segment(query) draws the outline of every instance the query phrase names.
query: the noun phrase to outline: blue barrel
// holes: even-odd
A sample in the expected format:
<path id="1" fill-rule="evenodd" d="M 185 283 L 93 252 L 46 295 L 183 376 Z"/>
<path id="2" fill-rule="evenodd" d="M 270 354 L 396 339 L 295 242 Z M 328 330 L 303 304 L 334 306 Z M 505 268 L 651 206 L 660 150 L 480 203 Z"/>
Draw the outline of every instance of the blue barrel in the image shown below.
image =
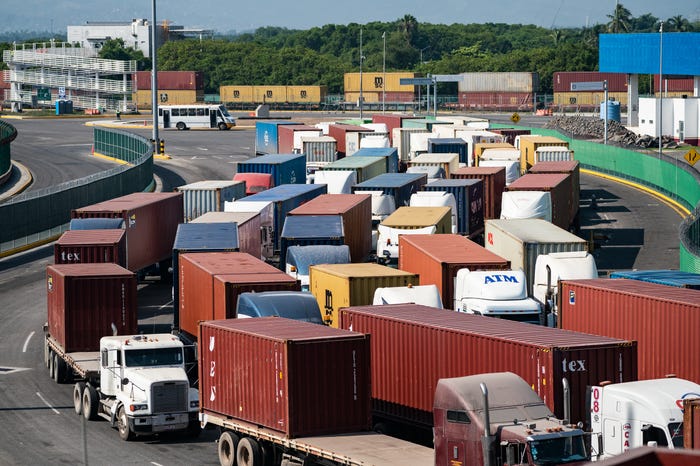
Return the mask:
<path id="1" fill-rule="evenodd" d="M 613 120 L 619 122 L 621 121 L 620 112 L 620 101 L 607 100 L 607 120 Z M 600 107 L 600 119 L 605 119 L 605 114 L 606 102 L 601 102 Z"/>

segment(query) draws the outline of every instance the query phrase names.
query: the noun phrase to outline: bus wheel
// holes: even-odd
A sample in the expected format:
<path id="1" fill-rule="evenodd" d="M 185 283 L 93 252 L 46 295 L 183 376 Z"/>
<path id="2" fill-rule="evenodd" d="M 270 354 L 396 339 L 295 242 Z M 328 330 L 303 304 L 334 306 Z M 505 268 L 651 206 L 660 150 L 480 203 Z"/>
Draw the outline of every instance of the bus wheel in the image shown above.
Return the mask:
<path id="1" fill-rule="evenodd" d="M 186 126 L 184 122 L 179 122 L 176 124 L 176 128 L 181 131 L 186 129 Z"/>
<path id="2" fill-rule="evenodd" d="M 225 130 L 229 129 L 225 122 L 219 122 L 218 125 L 218 129 L 221 130 Z"/>

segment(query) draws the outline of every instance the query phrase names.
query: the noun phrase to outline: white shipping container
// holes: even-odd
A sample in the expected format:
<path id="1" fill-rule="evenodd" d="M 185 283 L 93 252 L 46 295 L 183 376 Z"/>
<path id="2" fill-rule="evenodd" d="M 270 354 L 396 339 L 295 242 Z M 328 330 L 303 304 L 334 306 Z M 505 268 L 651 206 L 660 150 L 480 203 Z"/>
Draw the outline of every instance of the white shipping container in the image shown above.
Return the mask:
<path id="1" fill-rule="evenodd" d="M 486 219 L 485 224 L 485 245 L 486 249 L 510 261 L 512 270 L 524 270 L 528 285 L 528 295 L 532 295 L 535 265 L 537 257 L 541 254 L 546 254 L 557 252 L 588 251 L 588 245 L 586 241 L 551 223 L 540 219 Z"/>
<path id="2" fill-rule="evenodd" d="M 458 90 L 460 93 L 465 92 L 516 92 L 531 93 L 539 90 L 539 81 L 537 73 L 525 72 L 475 72 L 473 73 L 461 73 L 462 80 L 458 82 Z"/>
<path id="3" fill-rule="evenodd" d="M 224 212 L 256 212 L 260 214 L 261 234 L 261 254 L 264 259 L 271 259 L 274 255 L 274 242 L 275 220 L 274 211 L 275 205 L 273 202 L 259 201 L 250 201 L 246 202 L 236 201 L 231 202 L 226 202 L 224 208 Z"/>
<path id="4" fill-rule="evenodd" d="M 205 180 L 177 187 L 175 190 L 183 193 L 184 221 L 188 222 L 201 215 L 207 212 L 224 210 L 225 202 L 245 197 L 245 183 L 241 181 L 223 180 Z"/>
<path id="5" fill-rule="evenodd" d="M 486 167 L 504 167 L 506 174 L 506 186 L 510 185 L 513 182 L 520 177 L 520 161 L 504 160 L 482 160 L 479 162 L 479 166 Z"/>
<path id="6" fill-rule="evenodd" d="M 459 154 L 455 153 L 429 153 L 425 152 L 416 156 L 408 163 L 409 167 L 429 166 L 434 167 L 439 167 L 444 170 L 446 179 L 450 179 L 450 174 L 455 172 L 459 167 Z"/>
<path id="7" fill-rule="evenodd" d="M 388 138 L 388 132 L 381 133 L 375 132 L 370 132 L 348 131 L 345 135 L 345 146 L 346 150 L 345 155 L 347 156 L 351 156 L 361 148 L 361 142 L 363 138 L 370 136 L 382 136 Z"/>
<path id="8" fill-rule="evenodd" d="M 303 153 L 303 144 L 302 142 L 303 138 L 318 137 L 322 137 L 322 130 L 318 129 L 320 130 L 314 131 L 309 130 L 307 131 L 294 131 L 293 136 L 293 150 Z"/>
<path id="9" fill-rule="evenodd" d="M 558 146 L 541 146 L 536 149 L 535 154 L 535 162 L 556 161 L 570 161 L 574 160 L 574 151 L 566 147 Z"/>
<path id="10" fill-rule="evenodd" d="M 538 191 L 506 191 L 502 193 L 501 219 L 535 219 L 537 218 L 552 222 L 552 204 L 550 192 Z"/>
<path id="11" fill-rule="evenodd" d="M 360 126 L 371 130 L 377 133 L 387 133 L 388 136 L 388 128 L 386 124 L 384 123 L 364 123 L 360 125 Z"/>
<path id="12" fill-rule="evenodd" d="M 306 137 L 302 138 L 302 153 L 306 155 L 306 164 L 319 162 L 326 163 L 334 162 L 337 158 L 337 142 L 334 137 L 326 136 L 322 136 L 320 137 Z"/>
<path id="13" fill-rule="evenodd" d="M 419 132 L 415 133 L 409 133 L 409 160 L 412 160 L 416 156 L 422 153 L 428 152 L 428 140 L 437 137 L 436 133 L 430 132 Z"/>
<path id="14" fill-rule="evenodd" d="M 415 128 L 394 128 L 392 131 L 392 143 L 393 147 L 396 147 L 399 153 L 399 159 L 402 161 L 406 161 L 410 160 L 410 135 L 414 133 L 428 133 L 427 129 Z M 438 127 L 443 125 L 434 125 Z"/>
<path id="15" fill-rule="evenodd" d="M 468 166 L 474 166 L 474 152 L 475 144 L 480 143 L 501 143 L 505 141 L 505 137 L 500 134 L 484 130 L 468 129 L 470 130 L 462 130 L 456 131 L 454 137 L 463 139 L 467 144 L 467 150 L 469 159 Z"/>
<path id="16" fill-rule="evenodd" d="M 461 116 L 440 116 L 440 121 L 447 121 L 452 123 L 456 127 L 468 127 L 474 129 L 487 129 L 489 126 L 489 121 L 486 119 L 473 117 Z M 436 125 L 439 126 L 444 126 L 442 125 Z"/>

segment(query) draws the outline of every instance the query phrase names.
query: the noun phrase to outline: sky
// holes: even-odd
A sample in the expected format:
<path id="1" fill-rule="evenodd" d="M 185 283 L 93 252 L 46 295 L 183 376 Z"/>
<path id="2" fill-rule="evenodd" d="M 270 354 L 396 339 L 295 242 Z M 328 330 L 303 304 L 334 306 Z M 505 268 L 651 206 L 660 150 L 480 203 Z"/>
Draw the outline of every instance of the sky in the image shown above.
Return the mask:
<path id="1" fill-rule="evenodd" d="M 418 21 L 432 24 L 479 23 L 533 24 L 547 28 L 582 27 L 608 23 L 607 15 L 613 12 L 617 0 L 495 0 L 491 2 L 476 2 L 472 0 L 406 0 L 387 2 L 372 0 L 302 0 L 225 1 L 203 0 L 156 0 L 156 22 L 165 21 L 188 28 L 211 29 L 218 33 L 243 32 L 266 26 L 277 26 L 292 29 L 306 29 L 327 24 L 367 23 L 376 21 L 392 22 L 408 14 L 413 15 Z M 151 18 L 153 1 L 143 0 L 1 0 L 0 32 L 23 31 L 45 31 L 65 34 L 68 25 L 83 25 L 87 22 L 111 21 L 128 22 L 135 18 Z M 628 0 L 620 2 L 636 17 L 649 13 L 662 20 L 680 15 L 691 21 L 700 21 L 700 0 Z"/>

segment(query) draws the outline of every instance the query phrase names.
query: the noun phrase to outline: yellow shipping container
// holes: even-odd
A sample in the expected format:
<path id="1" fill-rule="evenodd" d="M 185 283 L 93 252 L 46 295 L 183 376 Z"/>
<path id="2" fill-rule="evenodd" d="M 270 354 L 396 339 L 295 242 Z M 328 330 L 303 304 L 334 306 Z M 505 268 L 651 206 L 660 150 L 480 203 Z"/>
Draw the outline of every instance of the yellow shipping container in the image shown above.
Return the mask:
<path id="1" fill-rule="evenodd" d="M 200 103 L 204 101 L 204 94 L 203 90 L 158 90 L 158 104 L 167 105 L 180 105 Z M 133 100 L 138 108 L 151 108 L 152 101 L 151 92 L 150 90 L 138 90 L 133 95 Z"/>
<path id="2" fill-rule="evenodd" d="M 599 107 L 604 100 L 604 92 L 555 92 L 553 98 L 553 104 L 565 106 L 574 105 L 579 105 Z M 608 92 L 609 99 L 610 98 L 620 102 L 623 106 L 627 104 L 627 92 Z"/>
<path id="3" fill-rule="evenodd" d="M 225 86 L 220 86 L 220 99 L 222 103 L 230 102 L 249 103 L 253 102 L 253 86 L 247 85 L 227 85 Z"/>
<path id="4" fill-rule="evenodd" d="M 419 275 L 373 263 L 351 263 L 349 264 L 331 264 L 313 265 L 309 267 L 310 290 L 317 300 L 325 322 L 332 327 L 338 327 L 338 310 L 343 307 L 372 305 L 375 291 L 379 287 L 395 287 L 412 285 L 419 286 Z"/>
<path id="5" fill-rule="evenodd" d="M 417 73 L 409 72 L 389 72 L 385 73 L 379 72 L 362 72 L 362 91 L 380 92 L 383 90 L 387 92 L 413 92 L 415 85 L 400 85 L 400 79 L 405 78 L 415 78 Z M 344 90 L 346 94 L 349 92 L 359 92 L 360 88 L 360 73 L 345 73 L 344 78 Z"/>
<path id="6" fill-rule="evenodd" d="M 452 212 L 450 207 L 443 206 L 439 207 L 419 207 L 401 206 L 382 221 L 380 224 L 391 228 L 408 229 L 418 229 L 435 225 L 436 227 L 436 234 L 452 234 Z"/>
<path id="7" fill-rule="evenodd" d="M 555 137 L 549 136 L 521 135 L 520 138 L 519 148 L 520 150 L 521 174 L 524 174 L 528 169 L 534 165 L 535 161 L 535 152 L 538 147 L 547 146 L 557 146 L 568 147 L 568 142 L 567 142 Z"/>
<path id="8" fill-rule="evenodd" d="M 482 154 L 484 150 L 488 149 L 509 148 L 515 148 L 512 144 L 504 142 L 498 142 L 494 143 L 476 143 L 474 146 L 474 154 L 475 164 L 478 165 L 478 161 Z"/>
<path id="9" fill-rule="evenodd" d="M 444 178 L 449 179 L 451 174 L 455 172 L 459 167 L 459 153 L 421 153 L 408 162 L 409 167 L 429 166 L 434 167 L 440 167 L 445 171 Z"/>
<path id="10" fill-rule="evenodd" d="M 363 91 L 362 95 L 365 102 L 374 103 L 380 102 L 382 93 L 373 92 L 369 92 Z M 359 101 L 360 93 L 358 92 L 345 92 L 345 101 L 348 102 L 356 103 Z"/>
<path id="11" fill-rule="evenodd" d="M 328 93 L 327 86 L 309 85 L 311 86 L 287 86 L 286 94 L 288 103 L 320 103 L 324 101 Z"/>
<path id="12" fill-rule="evenodd" d="M 283 103 L 287 102 L 287 86 L 281 85 L 283 86 L 253 86 L 253 102 L 261 104 L 264 103 Z"/>

